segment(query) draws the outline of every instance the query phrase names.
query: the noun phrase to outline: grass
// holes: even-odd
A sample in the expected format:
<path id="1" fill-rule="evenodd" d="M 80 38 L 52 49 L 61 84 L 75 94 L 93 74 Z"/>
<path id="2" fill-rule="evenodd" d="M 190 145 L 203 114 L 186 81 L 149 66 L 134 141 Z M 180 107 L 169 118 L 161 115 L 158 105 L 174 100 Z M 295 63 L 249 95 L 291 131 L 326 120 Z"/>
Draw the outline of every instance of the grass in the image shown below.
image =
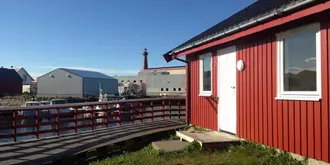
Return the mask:
<path id="1" fill-rule="evenodd" d="M 148 146 L 139 151 L 130 153 L 125 153 L 121 155 L 90 163 L 90 165 L 275 165 L 300 165 L 303 163 L 293 159 L 288 153 L 282 152 L 278 152 L 274 149 L 249 142 L 241 142 L 241 144 L 237 146 L 232 146 L 228 149 L 224 151 L 205 151 L 200 148 L 198 143 L 193 143 L 183 150 L 183 151 L 171 153 L 165 153 L 161 151 L 153 150 L 151 146 Z"/>
<path id="2" fill-rule="evenodd" d="M 189 129 L 199 132 L 210 132 L 212 131 L 207 129 L 194 125 L 190 125 L 188 126 L 187 126 L 182 130 L 186 131 L 191 130 Z"/>

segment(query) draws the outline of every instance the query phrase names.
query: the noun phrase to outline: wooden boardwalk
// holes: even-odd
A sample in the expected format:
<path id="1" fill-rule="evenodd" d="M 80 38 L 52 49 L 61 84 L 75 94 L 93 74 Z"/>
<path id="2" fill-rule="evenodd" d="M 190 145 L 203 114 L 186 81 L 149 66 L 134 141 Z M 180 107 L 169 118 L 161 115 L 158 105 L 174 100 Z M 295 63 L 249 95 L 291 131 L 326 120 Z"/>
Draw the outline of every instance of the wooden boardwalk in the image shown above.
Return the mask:
<path id="1" fill-rule="evenodd" d="M 165 119 L 165 120 L 147 122 L 136 124 L 125 125 L 99 129 L 92 131 L 76 134 L 66 135 L 35 140 L 17 142 L 13 142 L 0 144 L 0 164 L 2 165 L 25 164 L 23 165 L 32 164 L 40 164 L 57 160 L 70 155 L 75 155 L 90 150 L 106 146 L 112 144 L 147 135 L 155 133 L 177 129 L 187 126 L 184 120 Z"/>

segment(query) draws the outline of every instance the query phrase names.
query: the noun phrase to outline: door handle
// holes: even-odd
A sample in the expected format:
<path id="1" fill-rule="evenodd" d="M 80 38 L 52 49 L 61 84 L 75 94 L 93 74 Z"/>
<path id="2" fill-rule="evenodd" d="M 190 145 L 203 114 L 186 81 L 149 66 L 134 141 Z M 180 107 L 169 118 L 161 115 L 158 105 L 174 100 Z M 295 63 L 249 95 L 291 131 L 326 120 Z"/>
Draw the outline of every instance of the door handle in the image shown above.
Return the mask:
<path id="1" fill-rule="evenodd" d="M 231 86 L 231 89 L 235 89 L 235 86 Z"/>

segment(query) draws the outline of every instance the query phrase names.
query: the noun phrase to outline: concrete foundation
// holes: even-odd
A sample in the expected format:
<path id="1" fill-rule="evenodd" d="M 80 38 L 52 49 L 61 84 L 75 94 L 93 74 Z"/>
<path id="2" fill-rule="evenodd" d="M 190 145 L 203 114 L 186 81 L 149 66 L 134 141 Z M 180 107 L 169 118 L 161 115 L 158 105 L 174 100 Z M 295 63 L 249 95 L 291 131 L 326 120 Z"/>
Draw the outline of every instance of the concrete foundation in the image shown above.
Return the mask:
<path id="1" fill-rule="evenodd" d="M 171 140 L 169 141 L 162 141 L 152 142 L 152 144 L 153 148 L 157 150 L 161 150 L 165 152 L 171 152 L 180 151 L 182 150 L 190 144 L 188 142 L 184 142 L 179 140 Z"/>
<path id="2" fill-rule="evenodd" d="M 237 140 L 234 136 L 230 136 L 222 133 L 216 132 L 195 132 L 181 131 L 177 131 L 176 134 L 182 140 L 184 140 L 190 142 L 196 141 L 197 142 L 204 148 L 217 148 L 219 149 L 227 147 L 232 144 L 238 143 L 238 138 Z"/>

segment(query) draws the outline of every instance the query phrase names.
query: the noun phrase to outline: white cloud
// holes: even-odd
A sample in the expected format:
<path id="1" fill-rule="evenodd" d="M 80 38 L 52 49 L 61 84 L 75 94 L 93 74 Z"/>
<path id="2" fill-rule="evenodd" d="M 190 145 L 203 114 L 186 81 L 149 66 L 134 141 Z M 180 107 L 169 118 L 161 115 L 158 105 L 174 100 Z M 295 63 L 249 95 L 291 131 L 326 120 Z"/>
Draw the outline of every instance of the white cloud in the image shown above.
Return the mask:
<path id="1" fill-rule="evenodd" d="M 285 73 L 290 73 L 297 74 L 302 71 L 307 70 L 312 71 L 316 71 L 316 68 L 305 68 L 293 67 L 289 67 L 291 68 L 287 68 L 285 71 Z"/>
<path id="2" fill-rule="evenodd" d="M 305 58 L 305 62 L 309 63 L 310 62 L 314 62 L 315 63 L 316 62 L 316 58 L 314 57 L 306 59 Z"/>
<path id="3" fill-rule="evenodd" d="M 66 68 L 71 69 L 84 70 L 100 72 L 109 75 L 137 75 L 137 73 L 141 70 L 127 69 L 120 69 L 102 68 L 92 68 L 88 67 L 72 66 L 36 66 L 39 68 L 49 69 L 52 70 L 60 68 Z M 38 77 L 46 73 L 46 72 L 42 74 L 36 73 L 31 73 L 31 76 L 35 78 L 36 77 Z"/>
<path id="4" fill-rule="evenodd" d="M 289 67 L 291 68 L 287 68 L 285 71 L 285 73 L 291 73 L 296 74 L 302 71 L 304 69 L 297 67 Z"/>

